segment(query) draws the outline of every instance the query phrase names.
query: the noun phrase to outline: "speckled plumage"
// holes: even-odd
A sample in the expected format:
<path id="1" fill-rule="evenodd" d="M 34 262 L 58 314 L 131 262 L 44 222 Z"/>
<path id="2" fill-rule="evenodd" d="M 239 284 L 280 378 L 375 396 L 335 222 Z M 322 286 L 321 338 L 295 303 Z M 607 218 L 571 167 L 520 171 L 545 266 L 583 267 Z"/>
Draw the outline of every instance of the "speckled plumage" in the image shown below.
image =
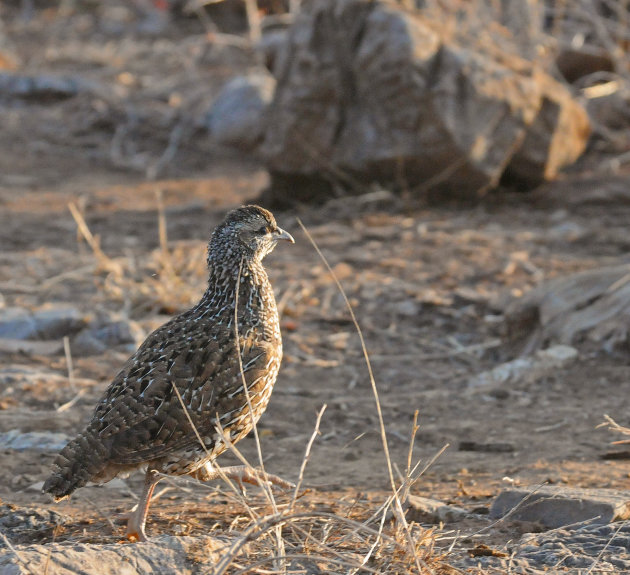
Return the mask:
<path id="1" fill-rule="evenodd" d="M 278 228 L 271 213 L 257 206 L 246 206 L 232 211 L 212 234 L 208 250 L 209 281 L 207 290 L 194 308 L 174 318 L 151 334 L 122 368 L 97 405 L 88 427 L 62 450 L 55 461 L 53 471 L 42 489 L 59 500 L 90 481 L 105 482 L 120 474 L 145 465 L 154 472 L 174 475 L 193 474 L 203 480 L 208 465 L 227 448 L 217 430 L 218 423 L 234 443 L 252 430 L 252 421 L 243 384 L 235 338 L 238 331 L 244 375 L 256 422 L 266 408 L 278 373 L 282 356 L 282 344 L 278 315 L 272 288 L 262 264 L 263 257 L 272 251 L 279 239 L 293 240 L 290 235 Z M 177 388 L 190 417 L 207 448 L 202 447 L 183 410 L 173 386 Z M 238 282 L 238 330 L 233 326 Z"/>

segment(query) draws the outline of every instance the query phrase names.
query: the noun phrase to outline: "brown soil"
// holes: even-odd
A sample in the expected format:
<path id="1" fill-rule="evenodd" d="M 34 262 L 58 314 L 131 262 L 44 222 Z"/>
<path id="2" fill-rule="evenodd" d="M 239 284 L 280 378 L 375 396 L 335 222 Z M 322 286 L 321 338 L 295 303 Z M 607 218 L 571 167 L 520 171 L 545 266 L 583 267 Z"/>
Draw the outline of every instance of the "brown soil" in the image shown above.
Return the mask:
<path id="1" fill-rule="evenodd" d="M 295 221 L 296 214 L 305 222 L 343 283 L 363 328 L 379 392 L 393 461 L 404 474 L 414 412 L 418 409 L 420 426 L 413 457 L 427 463 L 446 445 L 450 446 L 424 473 L 412 492 L 453 502 L 468 509 L 486 508 L 503 485 L 548 483 L 627 490 L 629 463 L 602 459 L 614 437 L 597 427 L 606 413 L 625 425 L 630 408 L 627 352 L 606 353 L 583 344 L 577 362 L 534 383 L 513 385 L 492 394 L 471 394 L 465 389 L 468 378 L 505 360 L 491 343 L 500 337 L 503 304 L 548 278 L 622 261 L 627 254 L 630 205 L 548 203 L 523 195 L 495 195 L 473 206 L 425 206 L 410 200 L 363 201 L 353 198 L 276 214 L 279 223 L 296 236 L 296 246 L 281 246 L 266 261 L 283 311 L 284 364 L 269 407 L 259 426 L 267 471 L 295 480 L 319 408 L 328 405 L 306 474 L 311 506 L 338 509 L 381 498 L 389 486 L 375 404 L 359 342 L 336 286 Z M 14 101 L 5 108 L 12 121 L 0 133 L 0 288 L 7 306 L 35 307 L 51 302 L 68 302 L 89 313 L 98 307 L 127 312 L 148 330 L 199 297 L 204 288 L 204 247 L 209 233 L 226 209 L 256 197 L 268 182 L 264 171 L 257 163 L 214 150 L 203 133 L 192 131 L 162 175 L 150 182 L 141 171 L 115 166 L 107 155 L 116 128 L 91 126 L 81 142 L 77 126 L 93 96 L 55 102 Z M 93 380 L 73 408 L 59 415 L 54 409 L 74 396 L 70 387 L 53 384 L 0 390 L 0 429 L 77 432 L 126 356 L 116 349 L 98 356 L 74 357 L 75 377 Z M 226 491 L 184 480 L 174 481 L 169 492 L 154 505 L 147 532 L 196 533 L 229 526 L 241 508 Z M 54 509 L 73 519 L 58 538 L 81 535 L 88 541 L 119 539 L 123 529 L 107 519 L 131 506 L 142 481 L 139 474 L 113 487 L 87 487 Z M 30 487 L 45 479 L 54 454 L 6 451 L 0 469 L 0 499 L 16 505 L 52 506 L 47 497 Z M 33 37 L 49 48 L 66 46 L 71 40 L 53 32 L 59 23 L 46 11 L 54 27 L 39 20 L 16 28 L 13 37 L 28 73 L 62 71 L 60 60 L 50 63 L 34 49 Z M 175 290 L 142 289 L 160 269 L 156 189 L 163 195 L 171 255 L 181 280 L 159 276 Z M 77 202 L 106 255 L 125 267 L 119 276 L 103 268 L 78 235 L 67 203 Z M 2 363 L 34 366 L 66 375 L 64 355 L 3 354 Z M 210 94 L 216 91 L 216 80 L 238 71 L 239 62 L 222 63 L 205 62 Z M 147 126 L 146 147 L 156 159 L 168 142 L 168 128 Z M 503 451 L 461 451 L 462 441 L 505 444 Z M 106 79 L 125 71 L 125 64 L 104 62 L 98 74 Z M 160 70 L 158 60 L 147 63 L 147 76 L 169 75 L 168 60 Z M 248 438 L 238 446 L 250 461 L 257 462 L 254 441 Z M 489 539 L 500 543 L 514 537 L 515 530 L 500 528 Z M 67 63 L 71 72 L 93 78 L 94 68 Z M 170 37 L 185 39 L 190 30 L 169 29 Z M 73 40 L 89 48 L 91 39 L 84 33 Z"/>

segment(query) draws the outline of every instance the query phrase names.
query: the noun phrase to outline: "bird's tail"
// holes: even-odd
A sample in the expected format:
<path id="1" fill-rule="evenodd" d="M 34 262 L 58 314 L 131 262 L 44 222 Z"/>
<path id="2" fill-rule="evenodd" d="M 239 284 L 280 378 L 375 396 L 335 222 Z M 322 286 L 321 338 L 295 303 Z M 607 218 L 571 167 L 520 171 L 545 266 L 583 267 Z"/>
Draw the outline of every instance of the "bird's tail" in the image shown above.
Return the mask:
<path id="1" fill-rule="evenodd" d="M 107 465 L 107 449 L 96 433 L 89 426 L 86 431 L 69 442 L 58 455 L 53 464 L 52 473 L 44 483 L 42 490 L 49 493 L 58 501 L 63 499 L 101 473 Z"/>

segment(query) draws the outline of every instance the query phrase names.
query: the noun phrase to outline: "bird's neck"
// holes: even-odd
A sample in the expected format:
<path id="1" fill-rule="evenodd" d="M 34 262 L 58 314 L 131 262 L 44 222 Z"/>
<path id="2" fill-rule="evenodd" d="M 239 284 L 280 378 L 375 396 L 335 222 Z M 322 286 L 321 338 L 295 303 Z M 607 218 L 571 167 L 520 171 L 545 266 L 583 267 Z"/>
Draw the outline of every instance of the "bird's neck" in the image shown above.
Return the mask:
<path id="1" fill-rule="evenodd" d="M 241 265 L 222 265 L 222 262 L 216 262 L 211 266 L 208 287 L 199 305 L 215 311 L 215 317 L 220 317 L 230 323 L 233 318 L 237 292 L 238 292 L 238 316 L 248 323 L 252 321 L 277 321 L 277 313 L 274 295 L 267 274 L 260 261 L 249 258 L 243 258 Z"/>

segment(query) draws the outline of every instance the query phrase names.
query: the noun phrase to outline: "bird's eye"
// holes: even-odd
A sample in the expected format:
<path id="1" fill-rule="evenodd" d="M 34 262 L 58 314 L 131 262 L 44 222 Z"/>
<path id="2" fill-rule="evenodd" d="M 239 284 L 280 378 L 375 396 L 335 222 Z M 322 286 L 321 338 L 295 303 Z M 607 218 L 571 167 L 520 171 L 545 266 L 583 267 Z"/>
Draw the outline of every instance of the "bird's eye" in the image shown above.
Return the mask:
<path id="1" fill-rule="evenodd" d="M 259 229 L 257 233 L 264 235 L 268 233 L 270 233 L 274 231 L 271 226 L 267 225 L 265 225 Z"/>

